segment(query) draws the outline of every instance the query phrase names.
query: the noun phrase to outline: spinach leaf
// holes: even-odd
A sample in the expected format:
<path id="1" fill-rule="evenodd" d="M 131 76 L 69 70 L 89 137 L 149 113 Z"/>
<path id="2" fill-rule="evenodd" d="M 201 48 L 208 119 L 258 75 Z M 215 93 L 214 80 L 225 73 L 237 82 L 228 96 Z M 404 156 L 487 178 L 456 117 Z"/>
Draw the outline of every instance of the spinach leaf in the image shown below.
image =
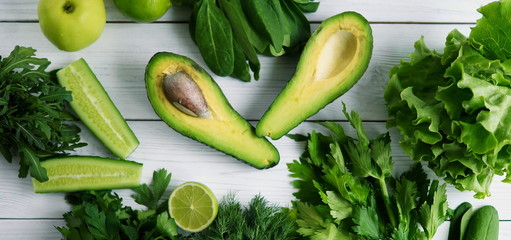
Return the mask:
<path id="1" fill-rule="evenodd" d="M 316 12 L 319 6 L 319 2 L 315 2 L 314 0 L 293 0 L 297 5 L 299 9 L 303 12 Z M 292 0 L 287 0 L 290 1 Z"/>
<path id="2" fill-rule="evenodd" d="M 234 51 L 235 61 L 234 70 L 232 76 L 246 82 L 249 82 L 251 78 L 249 68 L 247 64 L 247 59 L 239 43 L 235 40 L 234 43 Z"/>
<path id="3" fill-rule="evenodd" d="M 188 26 L 189 28 L 189 30 L 190 36 L 195 43 L 196 45 L 197 43 L 195 37 L 196 25 L 198 13 L 201 6 L 203 2 L 203 0 L 199 0 L 193 4 L 192 9 L 190 21 Z"/>
<path id="4" fill-rule="evenodd" d="M 203 0 L 197 15 L 195 33 L 195 39 L 202 56 L 209 67 L 214 73 L 220 76 L 227 76 L 233 73 L 234 65 L 234 53 L 232 28 L 228 20 L 222 12 L 216 5 L 215 0 Z"/>
<path id="5" fill-rule="evenodd" d="M 281 5 L 276 5 L 274 0 L 261 0 L 259 1 L 242 1 L 243 7 L 249 21 L 256 31 L 260 33 L 265 39 L 269 41 L 274 48 L 276 52 L 281 52 L 284 39 L 284 35 L 282 27 L 280 18 L 282 9 L 276 9 Z"/>
<path id="6" fill-rule="evenodd" d="M 253 45 L 251 44 L 248 31 L 250 31 L 248 21 L 245 16 L 240 2 L 237 0 L 219 0 L 220 6 L 226 15 L 230 22 L 232 27 L 235 41 L 243 51 L 244 54 L 250 63 L 251 68 L 254 72 L 254 76 L 256 80 L 258 79 L 260 67 L 260 63 L 258 58 L 257 53 Z M 245 68 L 236 62 L 237 56 L 235 56 L 235 67 L 234 71 L 236 72 L 238 67 Z M 248 82 L 250 79 L 249 75 Z M 236 46 L 235 49 L 236 52 Z"/>
<path id="7" fill-rule="evenodd" d="M 472 213 L 472 206 L 469 202 L 464 202 L 458 206 L 454 211 L 451 221 L 449 231 L 448 240 L 462 240 L 463 234 L 465 230 L 469 220 Z"/>
<path id="8" fill-rule="evenodd" d="M 301 11 L 293 1 L 285 0 L 280 0 L 282 8 L 284 15 L 283 21 L 286 34 L 285 36 L 283 46 L 288 47 L 294 48 L 290 51 L 297 51 L 303 47 L 303 46 L 310 37 L 311 33 L 310 25 L 307 19 Z M 286 52 L 290 52 L 287 49 Z"/>

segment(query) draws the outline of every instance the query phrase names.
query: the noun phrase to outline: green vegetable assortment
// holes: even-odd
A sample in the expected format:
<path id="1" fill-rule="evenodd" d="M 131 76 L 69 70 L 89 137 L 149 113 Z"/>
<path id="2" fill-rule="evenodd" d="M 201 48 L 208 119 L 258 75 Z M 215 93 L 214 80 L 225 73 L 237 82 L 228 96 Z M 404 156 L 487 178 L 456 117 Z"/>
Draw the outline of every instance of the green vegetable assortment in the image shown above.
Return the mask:
<path id="1" fill-rule="evenodd" d="M 344 108 L 344 113 L 356 131 L 358 140 L 345 135 L 343 127 L 331 122 L 321 123 L 332 132 L 329 137 L 314 131 L 306 137 L 307 143 L 306 150 L 299 160 L 294 161 L 288 165 L 292 177 L 299 178 L 292 183 L 299 190 L 294 194 L 298 200 L 294 204 L 298 213 L 299 234 L 314 239 L 432 239 L 437 229 L 449 216 L 445 184 L 439 184 L 438 180 L 429 181 L 420 164 L 396 178 L 392 176 L 393 162 L 391 158 L 390 139 L 389 134 L 383 134 L 372 140 L 368 138 L 363 128 L 360 116 L 355 111 L 350 114 Z"/>
<path id="2" fill-rule="evenodd" d="M 296 198 L 288 208 L 270 204 L 262 195 L 256 195 L 244 208 L 234 194 L 228 194 L 219 204 L 212 191 L 204 186 L 200 194 L 189 185 L 173 192 L 169 205 L 167 190 L 172 175 L 164 169 L 153 171 L 152 184 L 139 184 L 142 171 L 142 163 L 91 156 L 61 157 L 86 144 L 80 141 L 80 128 L 72 122 L 81 119 L 115 155 L 124 159 L 138 146 L 139 142 L 85 62 L 52 72 L 46 71 L 51 61 L 35 57 L 36 49 L 18 46 L 5 58 L 0 57 L 0 153 L 9 162 L 19 158 L 19 177 L 31 175 L 35 192 L 65 192 L 72 209 L 63 215 L 66 226 L 56 227 L 64 239 L 83 239 L 256 240 L 274 239 L 431 240 L 445 221 L 450 220 L 449 240 L 497 240 L 499 236 L 499 216 L 495 207 L 487 205 L 474 210 L 470 203 L 464 202 L 454 210 L 448 208 L 447 183 L 462 191 L 473 191 L 476 199 L 490 196 L 490 187 L 495 175 L 504 176 L 504 182 L 511 183 L 511 40 L 511 0 L 501 0 L 484 5 L 478 10 L 482 15 L 467 37 L 455 29 L 448 34 L 442 52 L 429 50 L 423 37 L 414 44 L 415 52 L 390 70 L 390 79 L 383 93 L 389 116 L 388 127 L 396 127 L 402 136 L 400 147 L 416 162 L 406 173 L 394 174 L 390 134 L 384 133 L 371 140 L 365 132 L 361 117 L 356 111 L 348 112 L 344 103 L 342 111 L 357 137 L 348 136 L 340 123 L 320 122 L 329 135 L 313 131 L 307 134 L 287 134 L 293 140 L 305 142 L 305 150 L 300 158 L 287 164 Z M 300 52 L 309 39 L 316 44 L 312 51 L 304 50 L 314 62 L 308 61 L 301 66 L 309 71 L 304 85 L 322 84 L 319 90 L 356 84 L 370 61 L 373 41 L 369 24 L 363 16 L 353 12 L 346 14 L 356 18 L 330 23 L 334 37 L 317 40 L 304 13 L 316 11 L 320 1 L 308 0 L 173 0 L 172 5 L 193 5 L 189 27 L 190 35 L 211 71 L 220 76 L 230 76 L 247 82 L 259 78 L 261 63 L 258 55 L 275 56 Z M 224 152 L 235 155 L 241 146 L 252 155 L 262 155 L 255 162 L 264 167 L 276 165 L 275 158 L 280 156 L 271 143 L 272 157 L 263 158 L 269 152 L 253 144 L 265 139 L 233 126 L 231 105 L 213 95 L 221 91 L 204 79 L 197 64 L 162 58 L 148 65 L 152 104 L 157 103 L 157 113 L 186 131 L 199 128 L 190 137 L 221 146 Z M 288 104 L 307 94 L 326 99 L 322 91 L 291 91 L 282 105 L 283 113 L 279 117 L 293 119 Z M 146 208 L 137 209 L 127 206 L 112 188 L 133 188 L 133 200 Z M 164 0 L 157 15 L 137 20 L 150 22 L 160 18 L 171 5 Z M 318 75 L 341 76 L 335 84 L 323 85 L 330 77 L 314 79 Z M 423 168 L 425 164 L 443 181 L 429 178 Z M 345 67 L 358 61 L 364 63 L 358 72 Z M 369 36 L 352 31 L 359 23 Z M 147 10 L 135 6 L 129 16 Z M 65 109 L 69 105 L 73 107 L 78 119 Z M 303 103 L 291 110 L 306 111 Z M 202 217 L 208 224 L 181 224 L 198 222 Z M 331 30 L 320 24 L 318 32 Z M 270 135 L 276 131 L 269 130 L 260 135 Z M 131 144 L 120 145 L 127 137 Z M 72 94 L 64 86 L 74 86 Z M 244 141 L 238 136 L 249 136 L 249 141 Z M 253 127 L 245 120 L 242 127 Z M 272 119 L 267 126 L 276 125 Z M 367 50 L 359 53 L 357 47 Z M 345 51 L 336 57 L 336 51 Z M 201 213 L 209 211 L 207 218 Z"/>
<path id="3" fill-rule="evenodd" d="M 460 190 L 474 191 L 477 198 L 483 198 L 490 195 L 489 189 L 494 175 L 507 175 L 503 182 L 511 182 L 510 140 L 511 134 L 511 77 L 509 55 L 506 51 L 507 39 L 507 31 L 493 31 L 492 28 L 511 29 L 511 22 L 507 19 L 511 10 L 511 1 L 506 1 L 490 3 L 479 10 L 483 15 L 467 38 L 455 29 L 446 37 L 446 44 L 443 54 L 429 50 L 422 39 L 415 43 L 415 52 L 411 54 L 409 62 L 404 62 L 390 70 L 391 79 L 384 93 L 388 111 L 392 118 L 388 126 L 396 126 L 403 136 L 401 148 L 416 161 L 426 161 L 433 171 Z M 500 14 L 488 14 L 495 12 Z"/>
<path id="4" fill-rule="evenodd" d="M 319 3 L 307 0 L 264 0 L 254 1 L 232 0 L 201 0 L 194 3 L 192 17 L 190 24 L 190 33 L 200 52 L 205 62 L 214 73 L 220 76 L 231 76 L 246 81 L 251 81 L 251 70 L 254 78 L 258 79 L 261 66 L 257 54 L 259 53 L 271 56 L 280 56 L 284 54 L 298 52 L 310 36 L 310 25 L 303 12 L 316 10 Z"/>
<path id="5" fill-rule="evenodd" d="M 54 74 L 46 70 L 50 63 L 47 59 L 35 57 L 36 49 L 16 46 L 7 58 L 0 57 L 0 152 L 8 162 L 12 162 L 14 157 L 20 156 L 20 162 L 19 177 L 26 177 L 30 171 L 30 176 L 40 181 L 48 180 L 46 170 L 40 165 L 40 161 L 47 158 L 66 155 L 65 151 L 74 150 L 87 144 L 80 142 L 80 128 L 76 125 L 65 121 L 74 119 L 65 109 L 65 104 L 72 100 L 71 94 L 58 84 Z"/>
<path id="6" fill-rule="evenodd" d="M 220 239 L 231 240 L 247 239 L 258 240 L 277 239 L 282 240 L 299 239 L 296 232 L 297 226 L 290 210 L 272 205 L 263 197 L 259 195 L 254 197 L 246 208 L 237 200 L 234 194 L 227 195 L 220 203 L 218 215 L 215 221 L 203 232 L 191 234 L 181 234 L 175 222 L 166 211 L 168 198 L 164 197 L 172 176 L 164 168 L 153 172 L 152 185 L 143 184 L 132 190 L 136 192 L 131 197 L 139 204 L 144 205 L 145 209 L 134 209 L 124 204 L 122 199 L 115 193 L 109 190 L 103 191 L 90 191 L 70 193 L 65 197 L 72 206 L 72 210 L 64 214 L 66 226 L 57 228 L 64 238 L 72 240 L 83 239 L 162 239 L 181 240 L 188 239 L 193 240 Z"/>

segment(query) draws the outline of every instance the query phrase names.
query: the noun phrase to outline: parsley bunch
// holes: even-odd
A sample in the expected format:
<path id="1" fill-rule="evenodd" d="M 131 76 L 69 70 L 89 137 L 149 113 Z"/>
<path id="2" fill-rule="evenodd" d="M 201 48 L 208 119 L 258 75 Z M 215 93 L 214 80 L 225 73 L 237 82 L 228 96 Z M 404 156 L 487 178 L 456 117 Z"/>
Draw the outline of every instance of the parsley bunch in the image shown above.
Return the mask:
<path id="1" fill-rule="evenodd" d="M 359 115 L 355 112 L 348 114 L 344 105 L 344 113 L 357 133 L 358 139 L 347 136 L 340 125 L 330 122 L 321 124 L 332 132 L 331 137 L 314 132 L 307 136 L 293 136 L 308 140 L 307 148 L 300 159 L 288 164 L 292 177 L 299 178 L 292 183 L 299 190 L 294 194 L 298 200 L 293 204 L 298 213 L 299 234 L 314 239 L 392 239 L 397 240 L 414 239 L 432 239 L 437 229 L 449 216 L 451 212 L 448 208 L 445 184 L 440 185 L 438 180 L 429 181 L 420 164 L 396 178 L 392 176 L 393 162 L 391 158 L 390 138 L 387 132 L 370 141 L 366 134 Z"/>
<path id="2" fill-rule="evenodd" d="M 13 157 L 20 156 L 20 164 L 19 177 L 26 177 L 29 171 L 31 176 L 40 181 L 49 180 L 45 170 L 40 164 L 40 160 L 61 155 L 67 150 L 71 150 L 87 145 L 81 142 L 78 134 L 81 130 L 78 126 L 65 122 L 74 118 L 65 111 L 65 103 L 72 100 L 71 94 L 58 84 L 54 75 L 45 70 L 51 64 L 47 59 L 35 57 L 36 49 L 16 46 L 7 58 L 0 57 L 0 152 L 8 162 L 12 162 Z"/>
<path id="3" fill-rule="evenodd" d="M 67 224 L 65 227 L 57 227 L 65 239 L 79 240 L 84 239 L 112 240 L 123 239 L 133 240 L 142 239 L 170 239 L 175 240 L 182 239 L 177 232 L 177 226 L 167 211 L 167 200 L 163 200 L 162 197 L 168 187 L 171 177 L 164 168 L 154 172 L 151 186 L 143 184 L 134 189 L 135 192 L 132 196 L 136 202 L 148 208 L 141 210 L 136 210 L 123 204 L 123 199 L 110 190 L 104 191 L 88 191 L 72 193 L 67 195 L 67 201 L 73 205 L 72 210 L 63 216 Z"/>

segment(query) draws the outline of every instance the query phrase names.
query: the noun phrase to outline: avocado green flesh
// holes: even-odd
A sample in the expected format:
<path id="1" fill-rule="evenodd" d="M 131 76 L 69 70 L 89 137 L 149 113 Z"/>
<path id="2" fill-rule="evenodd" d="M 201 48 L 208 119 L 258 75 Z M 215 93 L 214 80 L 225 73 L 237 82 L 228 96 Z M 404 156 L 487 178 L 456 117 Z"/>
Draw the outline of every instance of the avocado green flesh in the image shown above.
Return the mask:
<path id="1" fill-rule="evenodd" d="M 85 60 L 82 58 L 57 71 L 58 82 L 69 91 L 71 91 L 73 100 L 70 105 L 80 119 L 109 150 L 115 155 L 122 159 L 126 159 L 139 145 L 139 141 L 124 119 L 91 69 Z"/>
<path id="2" fill-rule="evenodd" d="M 139 185 L 142 172 L 142 164 L 130 161 L 88 156 L 73 156 L 46 160 L 40 163 L 47 171 L 49 181 L 42 182 L 32 179 L 33 186 L 35 193 L 60 192 L 70 192 L 86 190 L 118 189 L 121 188 L 133 188 Z"/>
<path id="3" fill-rule="evenodd" d="M 160 52 L 153 55 L 146 68 L 146 86 L 148 97 L 157 115 L 172 128 L 183 135 L 210 146 L 260 169 L 272 167 L 279 162 L 279 154 L 277 150 L 267 139 L 257 137 L 253 126 L 234 110 L 219 87 L 209 74 L 192 60 L 186 57 L 166 52 Z M 166 97 L 163 87 L 163 79 L 168 75 L 173 74 L 180 71 L 185 72 L 199 87 L 209 108 L 210 116 L 205 118 L 196 117 L 186 113 L 179 108 Z"/>
<path id="4" fill-rule="evenodd" d="M 322 22 L 313 34 L 304 49 L 297 66 L 296 72 L 262 117 L 256 128 L 256 135 L 261 136 L 268 136 L 274 139 L 278 139 L 302 122 L 348 91 L 362 76 L 368 67 L 372 52 L 372 31 L 366 19 L 358 13 L 352 12 L 346 12 L 334 16 Z"/>

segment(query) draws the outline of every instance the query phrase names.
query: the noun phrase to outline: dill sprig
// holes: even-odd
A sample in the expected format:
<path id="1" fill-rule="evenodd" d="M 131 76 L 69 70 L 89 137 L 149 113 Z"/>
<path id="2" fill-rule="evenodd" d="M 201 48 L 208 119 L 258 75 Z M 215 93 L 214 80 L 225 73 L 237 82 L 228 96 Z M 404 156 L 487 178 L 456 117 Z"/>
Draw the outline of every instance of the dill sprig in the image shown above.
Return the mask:
<path id="1" fill-rule="evenodd" d="M 280 207 L 274 204 L 270 204 L 263 196 L 257 195 L 250 201 L 247 207 L 243 207 L 235 195 L 231 193 L 224 197 L 219 204 L 219 211 L 216 219 L 205 231 L 195 234 L 191 239 L 200 240 L 270 240 L 285 240 L 298 239 L 296 232 L 298 227 L 293 216 L 293 212 L 287 208 Z"/>

